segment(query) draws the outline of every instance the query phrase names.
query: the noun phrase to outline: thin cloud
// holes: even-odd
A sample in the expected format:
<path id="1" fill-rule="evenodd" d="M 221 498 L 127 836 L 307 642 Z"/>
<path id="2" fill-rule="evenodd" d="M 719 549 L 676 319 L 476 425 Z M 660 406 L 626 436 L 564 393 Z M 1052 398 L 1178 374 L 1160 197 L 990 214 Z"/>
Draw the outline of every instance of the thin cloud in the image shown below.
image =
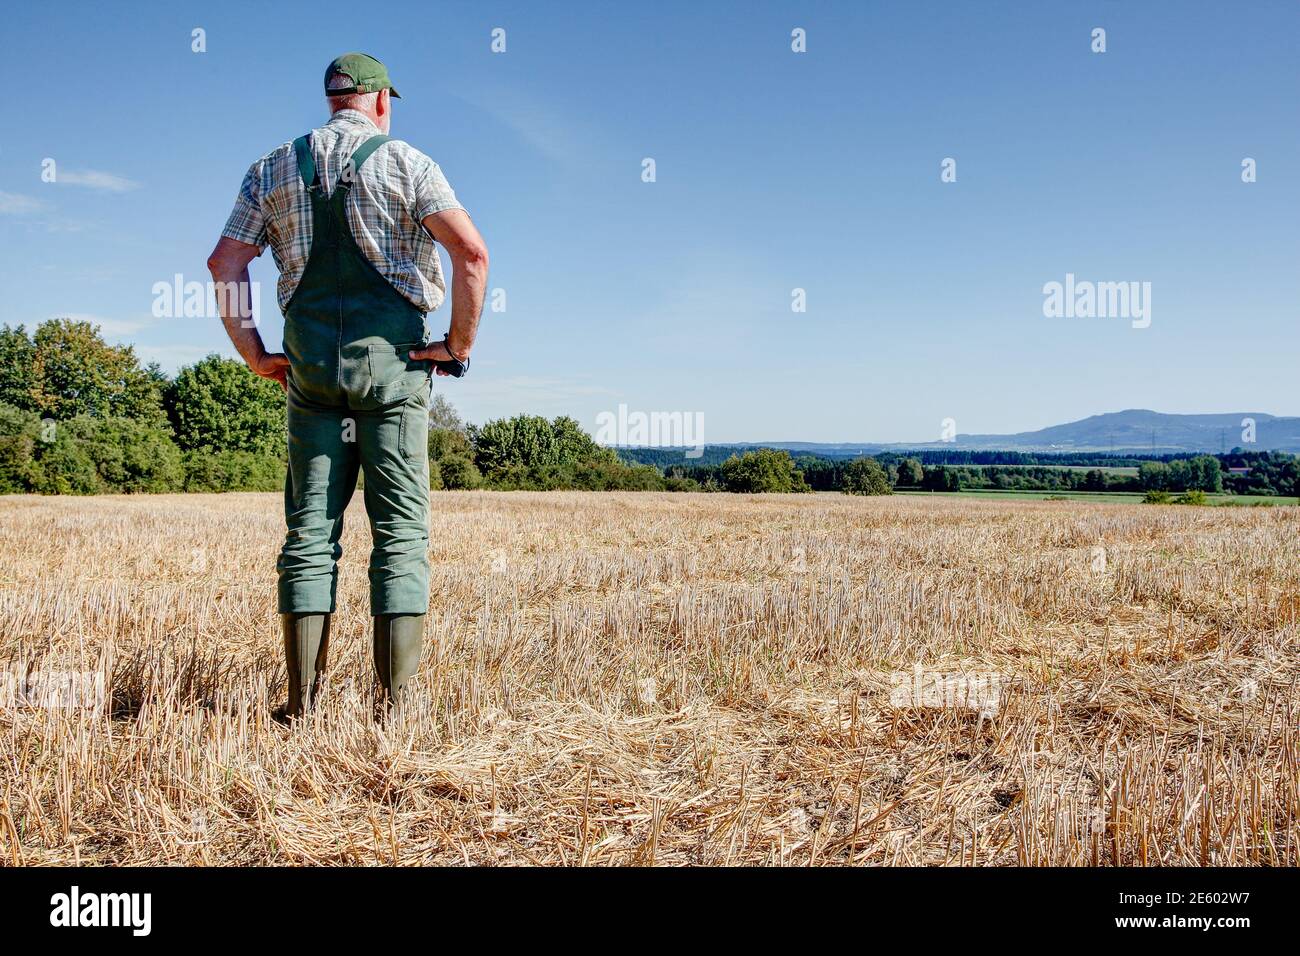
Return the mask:
<path id="1" fill-rule="evenodd" d="M 20 216 L 33 214 L 41 210 L 44 205 L 40 200 L 27 196 L 5 192 L 0 192 L 0 215 L 11 215 Z"/>
<path id="2" fill-rule="evenodd" d="M 50 263 L 42 267 L 44 273 L 55 274 L 62 285 L 72 282 L 102 283 L 118 278 L 123 275 L 123 270 L 118 268 L 91 266 L 84 268 L 70 268 L 61 263 L 57 264 Z"/>
<path id="3" fill-rule="evenodd" d="M 57 220 L 37 220 L 37 225 L 42 226 L 47 233 L 80 233 L 94 227 L 95 223 L 88 221 L 62 218 Z"/>
<path id="4" fill-rule="evenodd" d="M 458 403 L 463 402 L 486 414 L 485 418 L 494 418 L 512 414 L 526 408 L 532 413 L 573 414 L 585 404 L 595 399 L 608 399 L 619 394 L 615 389 L 589 383 L 565 379 L 528 376 L 512 376 L 501 378 L 494 378 L 489 382 L 462 381 L 450 397 Z"/>
<path id="5" fill-rule="evenodd" d="M 81 186 L 96 190 L 117 193 L 129 192 L 140 187 L 139 183 L 122 176 L 95 170 L 57 170 L 55 181 L 57 184 Z"/>
<path id="6" fill-rule="evenodd" d="M 490 115 L 533 149 L 555 162 L 567 166 L 578 166 L 592 154 L 596 140 L 595 132 L 587 125 L 555 110 L 549 103 L 521 90 L 496 87 L 452 94 Z"/>
<path id="7" fill-rule="evenodd" d="M 562 379 L 527 376 L 516 376 L 500 379 L 493 383 L 494 387 L 506 390 L 515 390 L 522 394 L 541 394 L 556 398 L 581 397 L 597 395 L 618 395 L 616 391 L 603 386 L 593 385 Z"/>

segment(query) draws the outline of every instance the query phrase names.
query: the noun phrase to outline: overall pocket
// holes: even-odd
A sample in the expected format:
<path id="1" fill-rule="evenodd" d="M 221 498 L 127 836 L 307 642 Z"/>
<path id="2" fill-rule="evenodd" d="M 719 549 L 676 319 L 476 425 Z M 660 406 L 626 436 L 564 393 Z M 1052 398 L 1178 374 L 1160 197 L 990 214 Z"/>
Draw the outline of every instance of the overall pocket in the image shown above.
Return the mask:
<path id="1" fill-rule="evenodd" d="M 424 342 L 409 342 L 396 344 L 382 343 L 371 344 L 368 348 L 368 359 L 371 383 L 368 397 L 375 407 L 388 405 L 406 398 L 418 389 L 427 385 L 431 375 L 431 361 L 411 359 L 410 350 L 423 348 Z"/>
<path id="2" fill-rule="evenodd" d="M 429 393 L 426 391 L 413 394 L 407 398 L 402 408 L 399 426 L 399 444 L 404 459 L 411 464 L 427 466 L 429 427 Z M 429 483 L 426 477 L 424 484 Z"/>

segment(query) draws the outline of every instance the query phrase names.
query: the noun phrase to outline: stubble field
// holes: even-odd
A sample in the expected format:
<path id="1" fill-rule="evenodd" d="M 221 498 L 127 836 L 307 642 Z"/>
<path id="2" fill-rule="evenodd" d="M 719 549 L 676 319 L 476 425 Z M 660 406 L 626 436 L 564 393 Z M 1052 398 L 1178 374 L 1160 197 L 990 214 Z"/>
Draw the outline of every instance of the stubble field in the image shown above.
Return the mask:
<path id="1" fill-rule="evenodd" d="M 359 498 L 350 510 L 325 695 L 310 719 L 289 730 L 270 720 L 286 680 L 273 601 L 275 555 L 283 535 L 279 495 L 0 498 L 0 692 L 0 855 L 7 863 L 237 864 L 1300 865 L 1300 511 L 896 497 L 440 492 L 433 497 L 433 590 L 425 657 L 406 706 L 384 726 L 374 723 L 365 568 L 369 539 Z M 897 676 L 993 675 L 1001 697 L 979 710 L 899 697 Z M 103 707 L 42 707 L 31 689 L 64 672 L 102 674 Z"/>

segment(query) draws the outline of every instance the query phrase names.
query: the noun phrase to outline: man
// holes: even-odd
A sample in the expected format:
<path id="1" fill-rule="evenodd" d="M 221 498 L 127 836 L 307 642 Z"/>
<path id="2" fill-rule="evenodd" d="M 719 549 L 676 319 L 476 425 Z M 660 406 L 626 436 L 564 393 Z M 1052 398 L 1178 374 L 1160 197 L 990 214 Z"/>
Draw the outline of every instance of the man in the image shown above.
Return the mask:
<path id="1" fill-rule="evenodd" d="M 348 53 L 333 60 L 325 72 L 325 92 L 332 114 L 328 124 L 267 154 L 250 167 L 224 231 L 207 264 L 219 289 L 248 289 L 248 265 L 269 244 L 279 271 L 278 301 L 285 318 L 284 353 L 268 353 L 253 322 L 222 296 L 222 321 L 238 352 L 256 374 L 278 381 L 287 390 L 289 466 L 285 491 L 286 539 L 277 563 L 278 593 L 289 682 L 287 718 L 305 712 L 326 664 L 344 513 L 361 469 L 373 544 L 369 568 L 374 659 L 383 698 L 389 707 L 418 667 L 429 591 L 427 434 L 431 371 L 460 376 L 468 365 L 482 307 L 488 263 L 484 242 L 436 164 L 413 146 L 389 138 L 392 98 L 399 98 L 382 63 L 366 54 Z M 443 342 L 430 343 L 426 314 L 440 306 L 446 292 L 434 240 L 446 247 L 453 269 L 451 323 Z"/>

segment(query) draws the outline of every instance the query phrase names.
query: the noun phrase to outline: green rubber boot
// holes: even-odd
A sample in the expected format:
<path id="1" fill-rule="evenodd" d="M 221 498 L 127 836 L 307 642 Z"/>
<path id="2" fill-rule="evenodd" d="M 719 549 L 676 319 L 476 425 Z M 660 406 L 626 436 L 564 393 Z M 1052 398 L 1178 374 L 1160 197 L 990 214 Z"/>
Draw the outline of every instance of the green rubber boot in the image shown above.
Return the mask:
<path id="1" fill-rule="evenodd" d="M 307 710 L 319 687 L 321 675 L 326 666 L 331 615 L 325 613 L 299 614 L 281 614 L 288 679 L 288 701 L 281 714 L 286 721 L 300 716 Z"/>
<path id="2" fill-rule="evenodd" d="M 382 699 L 386 710 L 391 708 L 400 698 L 403 689 L 408 681 L 417 671 L 421 653 L 425 614 L 390 614 L 375 616 L 373 646 L 376 672 L 383 692 Z"/>

